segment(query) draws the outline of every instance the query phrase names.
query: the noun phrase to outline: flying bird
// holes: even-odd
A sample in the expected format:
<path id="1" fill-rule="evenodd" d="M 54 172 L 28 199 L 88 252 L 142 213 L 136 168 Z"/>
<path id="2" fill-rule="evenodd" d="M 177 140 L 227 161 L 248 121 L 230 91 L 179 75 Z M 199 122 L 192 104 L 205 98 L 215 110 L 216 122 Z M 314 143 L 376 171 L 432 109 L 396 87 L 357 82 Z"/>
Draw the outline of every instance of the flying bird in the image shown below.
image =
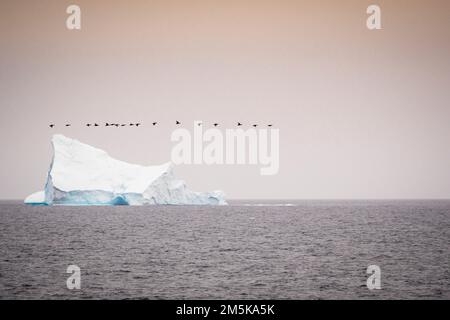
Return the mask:
<path id="1" fill-rule="evenodd" d="M 65 124 L 66 127 L 70 127 L 72 125 L 70 124 Z"/>
<path id="2" fill-rule="evenodd" d="M 176 124 L 176 125 L 180 125 L 181 124 L 177 119 Z"/>
<path id="3" fill-rule="evenodd" d="M 135 124 L 137 127 L 141 125 L 141 123 L 137 123 Z"/>
<path id="4" fill-rule="evenodd" d="M 86 126 L 90 127 L 92 125 L 90 124 L 86 124 Z"/>
<path id="5" fill-rule="evenodd" d="M 269 123 L 268 127 L 272 127 L 274 125 L 270 124 Z"/>
<path id="6" fill-rule="evenodd" d="M 153 122 L 152 124 L 153 126 L 157 125 L 157 122 Z"/>
<path id="7" fill-rule="evenodd" d="M 96 123 L 93 125 L 96 127 L 100 126 Z"/>
<path id="8" fill-rule="evenodd" d="M 255 124 L 252 126 L 256 128 L 256 127 L 259 125 Z"/>
<path id="9" fill-rule="evenodd" d="M 237 126 L 241 126 L 243 125 L 239 122 L 238 121 Z"/>
<path id="10" fill-rule="evenodd" d="M 105 123 L 106 128 L 107 127 L 111 125 L 109 123 Z"/>
<path id="11" fill-rule="evenodd" d="M 216 127 L 220 124 L 217 123 L 212 124 Z"/>
<path id="12" fill-rule="evenodd" d="M 50 124 L 49 127 L 52 128 L 56 125 L 53 124 Z"/>

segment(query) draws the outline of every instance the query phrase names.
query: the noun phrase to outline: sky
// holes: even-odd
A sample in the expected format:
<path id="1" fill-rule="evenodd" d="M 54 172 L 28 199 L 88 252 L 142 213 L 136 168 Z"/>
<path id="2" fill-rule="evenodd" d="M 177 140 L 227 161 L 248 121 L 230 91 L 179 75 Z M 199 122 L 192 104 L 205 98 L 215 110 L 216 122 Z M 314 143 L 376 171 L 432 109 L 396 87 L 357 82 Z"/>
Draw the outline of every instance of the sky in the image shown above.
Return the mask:
<path id="1" fill-rule="evenodd" d="M 144 165 L 168 162 L 173 144 L 169 139 L 176 119 L 191 131 L 195 120 L 202 120 L 207 125 L 218 121 L 221 128 L 234 128 L 237 121 L 244 123 L 274 124 L 280 135 L 280 167 L 278 175 L 262 176 L 256 165 L 180 165 L 175 168 L 176 175 L 186 181 L 191 189 L 201 191 L 222 189 L 230 199 L 325 199 L 450 198 L 450 2 L 446 0 L 347 0 L 297 1 L 279 0 L 175 1 L 25 0 L 1 0 L 0 8 L 0 199 L 22 199 L 31 193 L 43 189 L 52 154 L 50 140 L 53 134 L 59 133 L 103 149 L 117 159 Z M 382 30 L 371 30 L 366 28 L 367 8 L 372 3 L 381 7 Z M 76 3 L 81 9 L 81 30 L 68 30 L 66 7 Z M 141 128 L 86 128 L 85 123 L 142 122 Z M 62 126 L 67 122 L 73 124 L 69 129 Z M 149 124 L 158 120 L 156 129 Z"/>

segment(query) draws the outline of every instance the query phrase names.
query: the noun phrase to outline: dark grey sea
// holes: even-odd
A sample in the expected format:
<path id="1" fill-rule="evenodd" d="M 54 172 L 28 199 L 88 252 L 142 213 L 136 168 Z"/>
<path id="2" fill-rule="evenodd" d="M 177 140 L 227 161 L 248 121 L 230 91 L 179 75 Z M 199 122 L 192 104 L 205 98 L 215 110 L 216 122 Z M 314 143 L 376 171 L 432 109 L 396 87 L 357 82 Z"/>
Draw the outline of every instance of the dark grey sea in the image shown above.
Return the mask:
<path id="1" fill-rule="evenodd" d="M 450 201 L 237 201 L 222 207 L 177 206 L 115 207 L 31 207 L 12 201 L 0 202 L 0 299 L 450 299 Z M 66 272 L 69 265 L 79 266 L 81 273 L 81 290 L 68 290 L 65 280 L 71 275 Z M 369 276 L 366 272 L 369 265 L 377 265 L 380 269 L 381 290 L 369 290 L 365 282 Z"/>

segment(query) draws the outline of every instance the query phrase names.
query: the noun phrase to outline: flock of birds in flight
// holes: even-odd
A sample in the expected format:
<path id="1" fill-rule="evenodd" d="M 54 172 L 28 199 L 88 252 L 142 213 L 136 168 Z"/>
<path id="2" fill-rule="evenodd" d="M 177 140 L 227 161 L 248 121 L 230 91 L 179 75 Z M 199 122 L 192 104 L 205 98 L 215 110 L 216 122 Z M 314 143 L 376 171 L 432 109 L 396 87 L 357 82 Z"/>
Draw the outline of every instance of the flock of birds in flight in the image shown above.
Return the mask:
<path id="1" fill-rule="evenodd" d="M 105 123 L 104 127 L 117 127 L 134 126 L 138 127 L 142 125 L 141 123 L 117 124 L 119 123 Z M 87 122 L 86 127 L 98 127 L 101 126 L 97 123 L 88 123 Z M 152 122 L 152 126 L 156 126 L 159 122 Z M 177 120 L 175 123 L 177 125 L 181 125 L 181 122 Z M 53 128 L 57 125 L 53 124 L 48 125 L 51 128 Z M 214 123 L 213 126 L 215 127 L 219 126 L 219 123 Z M 239 122 L 237 122 L 237 126 L 242 126 L 243 124 Z M 71 124 L 65 124 L 65 127 L 71 127 Z M 253 124 L 252 126 L 256 128 L 257 126 L 258 128 L 258 124 Z M 274 126 L 271 123 L 266 126 L 270 127 Z M 203 123 L 198 123 L 199 127 Z"/>

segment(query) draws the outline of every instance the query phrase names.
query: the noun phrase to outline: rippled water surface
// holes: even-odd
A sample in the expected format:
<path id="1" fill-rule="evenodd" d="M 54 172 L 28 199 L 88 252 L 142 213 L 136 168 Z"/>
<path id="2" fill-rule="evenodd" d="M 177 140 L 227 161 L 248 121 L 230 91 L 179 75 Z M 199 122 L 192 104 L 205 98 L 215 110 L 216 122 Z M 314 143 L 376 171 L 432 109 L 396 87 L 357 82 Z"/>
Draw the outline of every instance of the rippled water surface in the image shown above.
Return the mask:
<path id="1" fill-rule="evenodd" d="M 272 299 L 370 299 L 377 298 L 418 299 L 425 298 L 450 299 L 450 201 L 292 201 L 284 203 L 241 201 L 225 207 L 32 207 L 13 202 L 0 202 L 0 299 L 59 299 L 64 298 L 101 299 Z M 369 291 L 366 286 L 367 265 L 380 265 L 382 290 Z M 81 267 L 81 290 L 68 290 L 66 286 L 67 268 L 71 263 Z"/>

